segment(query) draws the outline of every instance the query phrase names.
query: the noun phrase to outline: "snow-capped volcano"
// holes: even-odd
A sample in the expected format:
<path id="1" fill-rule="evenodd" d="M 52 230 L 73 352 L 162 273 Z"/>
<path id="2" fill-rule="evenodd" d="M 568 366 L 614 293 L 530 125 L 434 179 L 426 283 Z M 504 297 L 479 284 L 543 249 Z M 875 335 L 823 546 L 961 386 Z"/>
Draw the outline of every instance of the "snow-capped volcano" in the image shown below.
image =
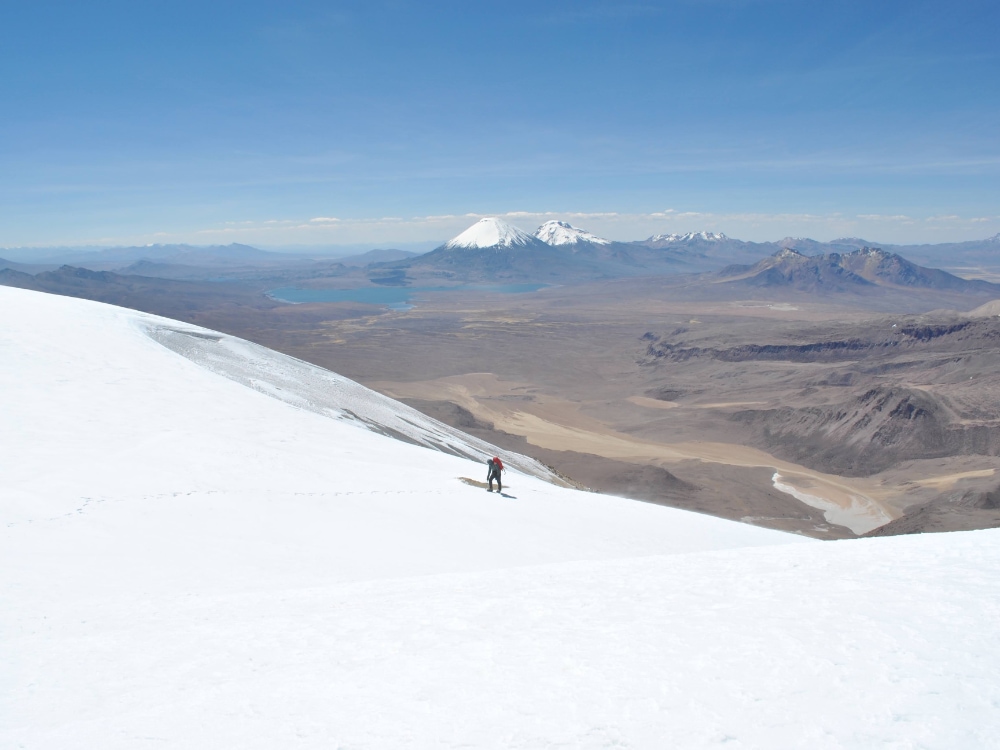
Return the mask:
<path id="1" fill-rule="evenodd" d="M 535 243 L 535 238 L 501 219 L 493 217 L 488 217 L 480 220 L 444 245 L 445 249 L 468 248 L 479 248 L 529 246 Z"/>
<path id="2" fill-rule="evenodd" d="M 480 220 L 450 241 L 430 252 L 406 261 L 406 267 L 418 273 L 431 269 L 435 275 L 468 281 L 486 282 L 507 281 L 545 281 L 558 275 L 565 265 L 557 249 L 498 218 L 488 217 Z"/>
<path id="3" fill-rule="evenodd" d="M 646 242 L 653 243 L 675 243 L 696 240 L 701 240 L 709 242 L 720 242 L 729 239 L 724 233 L 703 232 L 693 232 L 682 234 L 662 234 L 654 235 L 647 239 Z"/>
<path id="4" fill-rule="evenodd" d="M 547 244 L 555 246 L 587 243 L 601 245 L 610 245 L 611 241 L 600 237 L 562 221 L 552 220 L 546 222 L 537 229 L 534 236 Z"/>

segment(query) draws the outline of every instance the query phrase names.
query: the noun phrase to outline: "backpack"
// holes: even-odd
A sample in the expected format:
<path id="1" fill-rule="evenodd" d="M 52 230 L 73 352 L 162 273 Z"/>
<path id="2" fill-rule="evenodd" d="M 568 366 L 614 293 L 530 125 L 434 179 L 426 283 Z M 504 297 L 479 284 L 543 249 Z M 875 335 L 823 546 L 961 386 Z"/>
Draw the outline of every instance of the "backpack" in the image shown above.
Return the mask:
<path id="1" fill-rule="evenodd" d="M 505 470 L 503 465 L 501 461 L 498 457 L 493 457 L 492 461 L 496 466 L 499 471 L 503 471 Z"/>

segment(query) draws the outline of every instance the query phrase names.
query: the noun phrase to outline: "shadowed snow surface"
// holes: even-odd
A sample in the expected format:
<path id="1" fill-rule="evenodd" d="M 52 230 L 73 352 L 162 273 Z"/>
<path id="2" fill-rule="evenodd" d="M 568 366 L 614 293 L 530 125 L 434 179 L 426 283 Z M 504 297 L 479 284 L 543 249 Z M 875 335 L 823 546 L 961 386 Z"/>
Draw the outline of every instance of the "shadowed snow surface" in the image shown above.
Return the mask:
<path id="1" fill-rule="evenodd" d="M 0 461 L 0 747 L 75 748 L 699 747 L 994 747 L 1000 728 L 1000 658 L 993 628 L 1000 619 L 997 531 L 824 543 L 695 514 L 554 486 L 531 461 L 508 472 L 504 497 L 465 485 L 458 477 L 484 478 L 479 444 L 337 376 L 218 333 L 96 303 L 0 287 Z"/>

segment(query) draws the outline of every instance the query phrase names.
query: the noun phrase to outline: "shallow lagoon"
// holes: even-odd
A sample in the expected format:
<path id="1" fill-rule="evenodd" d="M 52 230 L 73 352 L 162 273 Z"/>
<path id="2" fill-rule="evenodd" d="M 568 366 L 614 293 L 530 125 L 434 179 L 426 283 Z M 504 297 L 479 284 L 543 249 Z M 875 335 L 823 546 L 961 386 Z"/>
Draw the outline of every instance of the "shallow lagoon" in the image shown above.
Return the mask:
<path id="1" fill-rule="evenodd" d="M 412 308 L 411 299 L 422 293 L 460 292 L 475 291 L 505 294 L 516 294 L 534 292 L 551 285 L 536 283 L 520 283 L 499 285 L 468 285 L 429 287 L 368 287 L 353 289 L 302 289 L 291 287 L 270 290 L 267 295 L 280 301 L 296 304 L 322 302 L 355 302 L 386 306 L 392 309 L 403 310 Z"/>

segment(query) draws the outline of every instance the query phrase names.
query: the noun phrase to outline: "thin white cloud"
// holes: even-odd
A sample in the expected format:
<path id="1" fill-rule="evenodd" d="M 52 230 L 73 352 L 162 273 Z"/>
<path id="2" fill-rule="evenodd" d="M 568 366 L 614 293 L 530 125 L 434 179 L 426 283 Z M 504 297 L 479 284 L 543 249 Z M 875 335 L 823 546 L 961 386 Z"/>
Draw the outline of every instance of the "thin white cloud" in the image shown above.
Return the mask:
<path id="1" fill-rule="evenodd" d="M 902 214 L 896 215 L 872 214 L 861 214 L 857 217 L 862 220 L 875 221 L 914 221 L 911 217 Z"/>

